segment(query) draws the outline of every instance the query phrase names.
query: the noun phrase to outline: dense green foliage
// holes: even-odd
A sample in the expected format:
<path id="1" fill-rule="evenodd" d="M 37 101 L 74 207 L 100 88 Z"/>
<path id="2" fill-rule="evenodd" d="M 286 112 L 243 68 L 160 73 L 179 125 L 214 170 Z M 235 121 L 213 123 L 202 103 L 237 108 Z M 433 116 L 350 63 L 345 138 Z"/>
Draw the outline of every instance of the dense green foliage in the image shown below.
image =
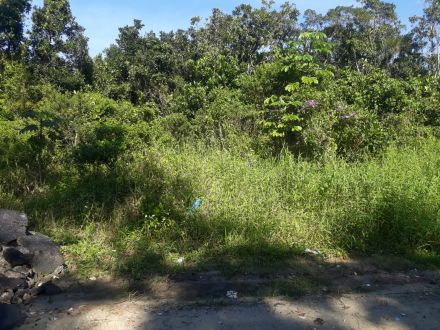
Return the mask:
<path id="1" fill-rule="evenodd" d="M 357 7 L 338 7 L 323 15 L 308 9 L 302 18 L 293 3 L 275 7 L 271 1 L 263 1 L 260 9 L 241 4 L 229 15 L 215 8 L 205 23 L 194 17 L 188 30 L 144 34 L 142 21 L 134 20 L 133 25 L 122 27 L 116 42 L 92 60 L 88 54 L 87 38 L 71 12 L 68 0 L 45 0 L 43 6 L 33 10 L 31 31 L 24 35 L 25 19 L 30 10 L 30 1 L 0 0 L 0 207 L 21 208 L 30 214 L 33 226 L 58 238 L 86 272 L 98 256 L 103 265 L 136 275 L 175 264 L 175 257 L 183 254 L 195 265 L 224 262 L 232 264 L 242 257 L 280 259 L 308 246 L 331 253 L 390 253 L 440 256 L 440 93 L 439 60 L 440 1 L 428 0 L 423 17 L 412 17 L 413 29 L 404 30 L 393 5 L 379 0 L 362 0 Z M 190 207 L 199 196 L 203 200 L 200 210 Z"/>

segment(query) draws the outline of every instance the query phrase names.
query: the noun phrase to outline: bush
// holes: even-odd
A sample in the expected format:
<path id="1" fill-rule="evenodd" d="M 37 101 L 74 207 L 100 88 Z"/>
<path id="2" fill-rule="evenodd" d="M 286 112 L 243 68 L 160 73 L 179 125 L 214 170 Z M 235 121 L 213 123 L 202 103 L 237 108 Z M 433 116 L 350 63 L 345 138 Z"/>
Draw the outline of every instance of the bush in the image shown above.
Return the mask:
<path id="1" fill-rule="evenodd" d="M 125 130 L 119 123 L 112 121 L 107 121 L 109 122 L 100 123 L 96 125 L 87 125 L 81 135 L 81 138 L 77 146 L 75 146 L 73 152 L 75 160 L 78 164 L 102 164 L 111 165 L 123 151 L 125 140 Z"/>

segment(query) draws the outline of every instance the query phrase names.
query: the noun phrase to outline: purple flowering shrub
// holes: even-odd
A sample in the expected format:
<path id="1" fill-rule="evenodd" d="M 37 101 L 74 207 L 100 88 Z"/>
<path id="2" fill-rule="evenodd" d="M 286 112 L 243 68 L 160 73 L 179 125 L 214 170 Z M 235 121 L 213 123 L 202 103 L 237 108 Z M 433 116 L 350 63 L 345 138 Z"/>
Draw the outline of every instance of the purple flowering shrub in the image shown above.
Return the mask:
<path id="1" fill-rule="evenodd" d="M 387 145 L 388 139 L 384 126 L 379 119 L 377 115 L 368 111 L 349 106 L 341 102 L 321 101 L 311 100 L 304 103 L 301 112 L 304 116 L 304 120 L 302 124 L 304 128 L 299 134 L 294 148 L 300 153 L 304 155 L 314 156 L 312 157 L 332 154 L 335 156 L 342 156 L 349 159 L 358 158 L 368 153 L 374 153 L 382 149 Z"/>

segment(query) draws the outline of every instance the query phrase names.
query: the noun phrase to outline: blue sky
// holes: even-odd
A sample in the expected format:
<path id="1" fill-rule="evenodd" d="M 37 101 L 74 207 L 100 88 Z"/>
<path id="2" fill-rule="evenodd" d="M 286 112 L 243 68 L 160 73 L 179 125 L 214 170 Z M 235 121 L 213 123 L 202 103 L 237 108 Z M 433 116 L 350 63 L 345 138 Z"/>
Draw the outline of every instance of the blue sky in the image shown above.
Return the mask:
<path id="1" fill-rule="evenodd" d="M 73 13 L 79 23 L 86 28 L 86 34 L 89 38 L 89 46 L 91 55 L 97 54 L 114 42 L 118 34 L 118 28 L 127 25 L 131 25 L 134 19 L 141 19 L 145 25 L 145 31 L 167 31 L 175 29 L 188 27 L 190 19 L 195 16 L 208 17 L 212 8 L 218 7 L 224 11 L 230 11 L 236 6 L 242 3 L 248 3 L 255 6 L 260 4 L 260 0 L 138 0 L 70 0 Z M 301 11 L 310 8 L 322 12 L 339 5 L 349 5 L 356 4 L 356 0 L 292 0 Z M 421 14 L 423 7 L 423 0 L 392 0 L 396 5 L 402 21 L 406 24 L 409 16 Z M 44 0 L 33 0 L 34 5 L 41 5 Z M 277 4 L 283 3 L 287 0 L 277 0 Z"/>

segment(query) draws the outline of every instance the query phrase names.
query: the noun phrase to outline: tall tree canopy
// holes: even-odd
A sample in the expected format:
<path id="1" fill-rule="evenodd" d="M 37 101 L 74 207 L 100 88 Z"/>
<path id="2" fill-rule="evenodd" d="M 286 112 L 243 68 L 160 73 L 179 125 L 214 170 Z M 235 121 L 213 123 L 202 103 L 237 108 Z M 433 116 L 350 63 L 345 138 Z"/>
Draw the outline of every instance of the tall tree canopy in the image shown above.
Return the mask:
<path id="1" fill-rule="evenodd" d="M 24 38 L 24 24 L 25 16 L 29 11 L 31 6 L 30 4 L 30 0 L 0 0 L 0 51 L 9 56 L 17 55 Z"/>
<path id="2" fill-rule="evenodd" d="M 421 49 L 425 50 L 426 58 L 426 63 L 430 70 L 435 73 L 436 77 L 440 75 L 440 0 L 425 0 L 426 5 L 422 16 L 416 16 L 409 18 L 414 25 L 413 30 L 414 42 L 418 44 Z"/>
<path id="3" fill-rule="evenodd" d="M 344 6 L 340 6 L 329 11 L 326 16 L 322 17 L 324 30 L 331 40 L 337 44 L 334 54 L 335 62 L 340 65 L 349 65 L 360 71 L 365 63 L 375 66 L 389 69 L 398 56 L 402 46 L 402 38 L 401 34 L 403 27 L 397 15 L 395 5 L 379 0 L 361 0 L 362 7 Z"/>
<path id="4" fill-rule="evenodd" d="M 45 0 L 42 8 L 35 8 L 32 17 L 32 30 L 30 36 L 30 58 L 33 69 L 39 78 L 57 85 L 63 89 L 70 90 L 79 89 L 83 84 L 91 82 L 91 60 L 88 54 L 88 40 L 84 34 L 84 28 L 79 25 L 72 14 L 68 0 Z"/>

